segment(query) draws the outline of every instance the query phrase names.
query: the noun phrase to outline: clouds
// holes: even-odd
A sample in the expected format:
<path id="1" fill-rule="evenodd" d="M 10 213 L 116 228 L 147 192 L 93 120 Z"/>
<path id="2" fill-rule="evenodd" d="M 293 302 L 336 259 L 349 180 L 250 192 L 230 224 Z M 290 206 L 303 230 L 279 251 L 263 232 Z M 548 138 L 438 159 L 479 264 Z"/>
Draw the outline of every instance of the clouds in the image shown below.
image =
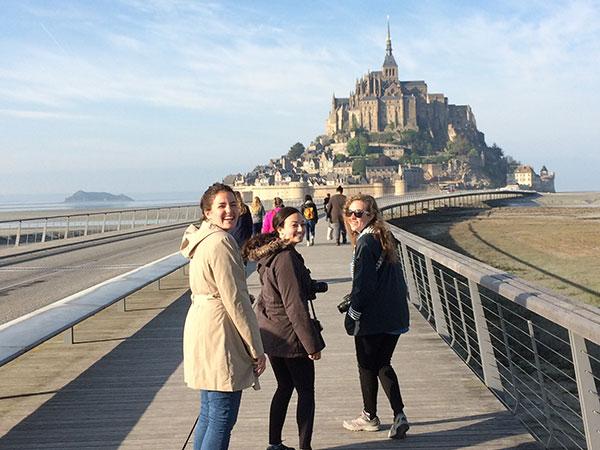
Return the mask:
<path id="1" fill-rule="evenodd" d="M 51 10 L 38 0 L 10 3 L 0 23 L 0 52 L 5 56 L 0 73 L 0 128 L 5 132 L 0 145 L 13 148 L 20 138 L 17 133 L 36 128 L 43 120 L 54 125 L 43 141 L 27 140 L 29 154 L 59 152 L 64 148 L 76 148 L 85 157 L 68 160 L 57 158 L 63 170 L 79 170 L 103 148 L 115 150 L 114 161 L 126 165 L 137 158 L 140 168 L 160 166 L 175 148 L 182 165 L 203 159 L 216 167 L 221 161 L 211 161 L 210 148 L 234 155 L 228 171 L 245 170 L 283 152 L 296 140 L 306 142 L 322 132 L 332 92 L 344 97 L 354 86 L 354 79 L 382 64 L 385 46 L 385 15 L 390 14 L 394 52 L 402 79 L 424 79 L 432 92 L 444 92 L 452 103 L 472 105 L 482 131 L 514 157 L 539 166 L 551 157 L 560 166 L 565 147 L 585 149 L 589 140 L 600 138 L 595 124 L 600 118 L 600 100 L 596 91 L 600 60 L 600 8 L 596 1 L 512 2 L 483 7 L 477 2 L 405 2 L 396 5 L 375 1 L 367 10 L 360 1 L 326 2 L 315 5 L 257 2 L 249 6 L 231 2 L 199 2 L 156 0 L 116 0 L 99 3 L 59 2 Z M 253 149 L 250 153 L 239 147 L 245 145 Z"/>

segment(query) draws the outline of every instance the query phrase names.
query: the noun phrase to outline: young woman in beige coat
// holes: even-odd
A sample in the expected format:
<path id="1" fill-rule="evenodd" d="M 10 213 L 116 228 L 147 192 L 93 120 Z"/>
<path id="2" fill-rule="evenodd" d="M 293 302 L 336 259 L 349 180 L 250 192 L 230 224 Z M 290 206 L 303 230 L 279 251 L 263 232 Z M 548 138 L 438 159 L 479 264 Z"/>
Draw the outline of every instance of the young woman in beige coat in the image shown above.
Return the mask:
<path id="1" fill-rule="evenodd" d="M 200 390 L 201 403 L 199 417 L 195 432 L 194 450 L 224 450 L 228 448 L 231 432 L 236 421 L 241 399 L 242 390 L 252 386 L 257 387 L 257 378 L 265 369 L 265 357 L 256 317 L 252 309 L 246 282 L 244 265 L 236 242 L 228 232 L 233 229 L 239 216 L 239 211 L 233 191 L 226 184 L 214 183 L 202 196 L 201 203 L 204 219 L 200 228 L 190 224 L 184 235 L 181 246 L 181 253 L 190 259 L 190 283 L 192 302 L 185 321 L 183 344 L 185 381 L 190 388 Z"/>

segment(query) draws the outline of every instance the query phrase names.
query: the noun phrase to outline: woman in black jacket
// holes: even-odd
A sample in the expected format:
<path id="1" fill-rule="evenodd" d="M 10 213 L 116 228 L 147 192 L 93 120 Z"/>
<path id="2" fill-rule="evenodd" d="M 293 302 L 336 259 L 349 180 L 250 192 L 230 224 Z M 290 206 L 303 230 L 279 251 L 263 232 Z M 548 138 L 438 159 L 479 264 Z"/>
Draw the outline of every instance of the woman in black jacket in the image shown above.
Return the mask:
<path id="1" fill-rule="evenodd" d="M 354 336 L 364 410 L 356 419 L 343 421 L 344 428 L 354 431 L 377 431 L 380 427 L 380 421 L 377 415 L 377 402 L 378 378 L 384 390 L 394 414 L 394 421 L 387 436 L 396 439 L 403 439 L 409 427 L 400 391 L 397 375 L 391 365 L 391 358 L 400 335 L 408 331 L 409 317 L 406 286 L 398 256 L 396 242 L 383 221 L 374 198 L 368 195 L 357 195 L 348 200 L 345 207 L 346 224 L 355 247 L 352 264 L 352 290 L 350 296 L 350 306 L 346 318 L 346 330 Z"/>
<path id="2" fill-rule="evenodd" d="M 309 270 L 305 267 L 303 258 L 294 247 L 302 241 L 305 233 L 303 216 L 296 208 L 284 207 L 273 218 L 274 232 L 253 237 L 247 243 L 243 251 L 245 257 L 256 261 L 262 289 L 255 308 L 265 352 L 268 356 L 277 381 L 277 387 L 271 403 L 269 419 L 269 450 L 294 450 L 282 443 L 282 430 L 290 399 L 294 389 L 299 393 L 296 416 L 299 430 L 300 448 L 310 450 L 315 410 L 314 383 L 315 379 L 314 361 L 320 359 L 324 343 L 310 316 L 308 301 L 314 299 L 317 291 L 323 292 L 326 288 L 326 283 L 318 283 L 311 279 Z"/>

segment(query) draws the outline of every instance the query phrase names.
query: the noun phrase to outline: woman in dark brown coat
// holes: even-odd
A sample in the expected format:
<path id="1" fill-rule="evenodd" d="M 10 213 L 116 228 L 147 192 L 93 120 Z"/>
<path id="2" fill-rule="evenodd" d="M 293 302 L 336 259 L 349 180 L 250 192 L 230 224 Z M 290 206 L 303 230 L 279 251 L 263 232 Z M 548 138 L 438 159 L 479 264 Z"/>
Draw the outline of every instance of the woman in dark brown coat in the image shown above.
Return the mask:
<path id="1" fill-rule="evenodd" d="M 286 206 L 276 214 L 273 221 L 275 232 L 256 236 L 248 241 L 243 251 L 247 258 L 256 261 L 261 284 L 261 291 L 255 308 L 265 351 L 269 358 L 277 381 L 277 387 L 271 403 L 269 422 L 269 450 L 286 450 L 292 448 L 282 444 L 282 431 L 289 402 L 294 388 L 298 393 L 297 416 L 301 449 L 310 450 L 315 408 L 314 387 L 315 374 L 314 361 L 320 359 L 324 344 L 309 314 L 308 299 L 314 299 L 317 284 L 310 276 L 310 271 L 305 267 L 303 257 L 295 250 L 295 246 L 304 239 L 304 219 L 297 209 Z"/>

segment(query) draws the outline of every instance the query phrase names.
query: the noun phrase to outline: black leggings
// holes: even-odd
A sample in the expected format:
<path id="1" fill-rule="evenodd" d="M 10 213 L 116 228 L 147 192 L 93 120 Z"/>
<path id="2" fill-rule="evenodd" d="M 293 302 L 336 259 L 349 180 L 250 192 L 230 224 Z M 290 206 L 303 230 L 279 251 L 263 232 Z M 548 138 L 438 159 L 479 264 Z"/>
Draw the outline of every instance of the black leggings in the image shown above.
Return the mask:
<path id="1" fill-rule="evenodd" d="M 292 393 L 295 387 L 298 394 L 296 417 L 299 432 L 300 448 L 305 449 L 310 449 L 314 422 L 315 406 L 314 384 L 315 380 L 314 361 L 307 357 L 293 358 L 287 358 L 268 356 L 277 381 L 277 387 L 270 406 L 269 427 L 269 444 L 277 444 L 282 442 L 282 431 Z"/>
<path id="2" fill-rule="evenodd" d="M 363 399 L 364 409 L 372 418 L 377 415 L 378 378 L 381 383 L 395 416 L 403 410 L 404 406 L 401 395 L 397 376 L 391 365 L 391 359 L 400 335 L 382 334 L 355 336 L 355 344 L 361 389 Z"/>

